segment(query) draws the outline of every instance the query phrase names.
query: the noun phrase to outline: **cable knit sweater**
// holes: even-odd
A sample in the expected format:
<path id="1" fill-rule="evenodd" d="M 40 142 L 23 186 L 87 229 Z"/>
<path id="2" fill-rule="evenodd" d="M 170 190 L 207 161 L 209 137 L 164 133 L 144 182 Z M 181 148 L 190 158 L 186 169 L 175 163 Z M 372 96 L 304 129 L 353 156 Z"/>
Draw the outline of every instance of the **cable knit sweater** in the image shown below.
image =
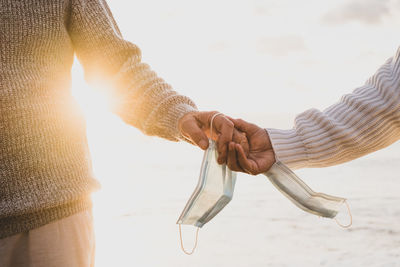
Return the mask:
<path id="1" fill-rule="evenodd" d="M 175 92 L 145 64 L 141 62 L 140 50 L 134 45 L 122 39 L 121 35 L 105 0 L 0 0 L 0 238 L 29 230 L 89 208 L 90 204 L 89 194 L 98 187 L 91 170 L 84 120 L 70 92 L 71 68 L 75 52 L 84 68 L 86 79 L 91 80 L 101 78 L 109 84 L 113 85 L 116 104 L 113 109 L 124 121 L 140 129 L 148 135 L 156 135 L 172 140 L 181 139 L 177 127 L 177 121 L 184 114 L 195 109 L 195 105 L 190 99 Z"/>
<path id="2" fill-rule="evenodd" d="M 400 139 L 400 47 L 395 56 L 387 60 L 372 77 L 368 79 L 364 85 L 356 89 L 350 94 L 344 96 L 338 103 L 331 106 L 322 112 L 315 109 L 308 110 L 296 117 L 293 130 L 267 129 L 277 158 L 292 168 L 317 167 L 322 167 L 334 165 L 346 162 L 383 148 L 395 142 Z"/>

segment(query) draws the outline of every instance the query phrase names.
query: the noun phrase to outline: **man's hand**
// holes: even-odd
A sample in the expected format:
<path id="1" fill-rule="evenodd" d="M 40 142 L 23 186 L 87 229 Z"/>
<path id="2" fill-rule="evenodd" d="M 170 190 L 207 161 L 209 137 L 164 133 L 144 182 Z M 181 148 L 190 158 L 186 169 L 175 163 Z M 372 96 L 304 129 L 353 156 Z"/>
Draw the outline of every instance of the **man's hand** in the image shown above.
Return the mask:
<path id="1" fill-rule="evenodd" d="M 230 169 L 234 171 L 238 171 L 248 173 L 254 175 L 266 172 L 275 162 L 275 156 L 267 131 L 254 124 L 249 123 L 240 119 L 233 119 L 229 118 L 234 124 L 236 129 L 237 129 L 241 132 L 245 133 L 248 141 L 249 149 L 248 156 L 247 154 L 241 145 L 234 142 L 229 143 L 227 164 Z"/>
<path id="2" fill-rule="evenodd" d="M 213 125 L 212 136 L 210 136 L 211 133 L 210 128 L 211 118 L 218 112 L 213 111 L 211 112 L 191 112 L 186 114 L 179 120 L 178 125 L 180 131 L 182 135 L 204 150 L 208 148 L 209 143 L 208 138 L 214 139 L 217 143 L 218 159 L 219 164 L 225 163 L 227 159 L 228 145 L 233 139 L 234 130 L 234 123 L 224 116 L 220 115 L 216 116 L 213 121 Z M 243 138 L 238 137 L 244 144 Z"/>

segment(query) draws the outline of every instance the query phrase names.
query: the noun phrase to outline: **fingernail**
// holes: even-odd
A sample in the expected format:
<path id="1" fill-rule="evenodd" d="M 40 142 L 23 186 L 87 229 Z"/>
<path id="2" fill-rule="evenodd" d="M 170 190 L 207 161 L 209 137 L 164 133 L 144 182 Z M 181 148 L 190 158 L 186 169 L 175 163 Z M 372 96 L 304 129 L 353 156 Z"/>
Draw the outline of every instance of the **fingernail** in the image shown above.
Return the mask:
<path id="1" fill-rule="evenodd" d="M 209 143 L 204 140 L 201 140 L 199 143 L 200 148 L 204 149 L 203 150 L 207 149 L 208 144 Z"/>

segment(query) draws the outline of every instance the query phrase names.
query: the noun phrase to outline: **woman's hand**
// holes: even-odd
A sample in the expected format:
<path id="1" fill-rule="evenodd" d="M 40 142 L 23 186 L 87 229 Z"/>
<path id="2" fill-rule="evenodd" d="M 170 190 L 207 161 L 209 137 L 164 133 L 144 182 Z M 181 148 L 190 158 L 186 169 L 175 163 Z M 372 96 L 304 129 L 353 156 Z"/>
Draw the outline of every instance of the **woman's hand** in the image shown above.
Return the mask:
<path id="1" fill-rule="evenodd" d="M 254 175 L 267 172 L 271 166 L 275 163 L 275 155 L 270 140 L 269 136 L 266 130 L 261 128 L 254 124 L 252 124 L 240 119 L 233 119 L 229 118 L 234 124 L 235 128 L 246 135 L 248 142 L 248 153 L 246 153 L 244 148 L 239 144 L 232 142 L 229 143 L 227 164 L 231 170 L 243 172 Z"/>

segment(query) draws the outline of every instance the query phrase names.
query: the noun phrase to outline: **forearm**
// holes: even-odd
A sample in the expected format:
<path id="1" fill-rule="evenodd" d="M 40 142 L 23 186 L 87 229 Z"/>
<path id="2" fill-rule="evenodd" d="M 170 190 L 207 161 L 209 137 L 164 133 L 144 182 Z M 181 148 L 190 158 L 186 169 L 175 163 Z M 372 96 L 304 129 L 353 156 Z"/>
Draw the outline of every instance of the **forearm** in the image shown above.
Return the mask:
<path id="1" fill-rule="evenodd" d="M 112 111 L 121 117 L 125 122 L 138 128 L 148 135 L 155 135 L 172 140 L 177 140 L 182 138 L 177 126 L 179 118 L 189 112 L 196 110 L 196 106 L 189 98 L 177 93 L 146 64 L 142 62 L 140 49 L 135 45 L 123 39 L 108 7 L 104 0 L 71 0 L 71 14 L 68 22 L 67 29 L 72 41 L 76 53 L 84 68 L 86 80 L 97 81 L 108 84 L 111 90 L 112 104 Z"/>
<path id="2" fill-rule="evenodd" d="M 353 93 L 346 95 L 336 104 L 331 106 L 322 112 L 313 108 L 301 114 L 296 117 L 294 127 L 289 130 L 267 129 L 277 158 L 292 168 L 317 167 L 325 167 L 346 162 L 383 148 L 395 142 L 400 139 L 400 64 L 398 51 L 396 56 L 389 60 L 361 87 L 356 89 Z"/>
<path id="3" fill-rule="evenodd" d="M 185 114 L 192 111 L 196 111 L 197 109 L 193 101 L 189 98 L 179 94 L 173 90 L 171 86 L 162 79 L 158 77 L 156 73 L 152 71 L 148 65 L 141 62 L 130 62 L 128 61 L 117 73 L 113 78 L 114 83 L 113 96 L 114 100 L 113 111 L 121 117 L 125 122 L 138 128 L 148 135 L 155 135 L 172 140 L 183 139 L 178 129 L 178 120 Z"/>

